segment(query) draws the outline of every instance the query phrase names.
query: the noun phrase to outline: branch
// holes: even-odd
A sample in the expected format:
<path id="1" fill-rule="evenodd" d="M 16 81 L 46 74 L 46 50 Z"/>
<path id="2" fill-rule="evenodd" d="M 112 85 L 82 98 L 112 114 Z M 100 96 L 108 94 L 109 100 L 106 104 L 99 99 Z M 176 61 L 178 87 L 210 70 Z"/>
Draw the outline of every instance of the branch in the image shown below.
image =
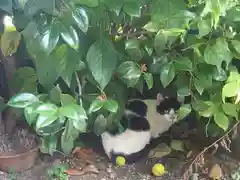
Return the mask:
<path id="1" fill-rule="evenodd" d="M 111 34 L 112 35 L 116 36 L 117 34 L 117 36 L 128 37 L 135 37 L 141 35 L 148 34 L 151 32 L 143 31 L 137 31 L 139 32 L 125 33 L 117 33 L 119 32 Z"/>
<path id="2" fill-rule="evenodd" d="M 79 77 L 76 71 L 75 74 L 78 88 L 78 99 L 81 106 L 82 106 L 82 98 L 81 100 L 82 92 L 82 88 L 81 83 L 79 79 Z"/>
<path id="3" fill-rule="evenodd" d="M 196 163 L 199 158 L 207 151 L 223 139 L 238 126 L 240 122 L 237 122 L 228 132 L 214 142 L 210 145 L 202 150 L 195 158 L 189 166 L 187 170 L 184 172 L 183 177 L 186 177 L 188 172 L 189 172 L 190 168 L 195 164 L 193 163 Z"/>

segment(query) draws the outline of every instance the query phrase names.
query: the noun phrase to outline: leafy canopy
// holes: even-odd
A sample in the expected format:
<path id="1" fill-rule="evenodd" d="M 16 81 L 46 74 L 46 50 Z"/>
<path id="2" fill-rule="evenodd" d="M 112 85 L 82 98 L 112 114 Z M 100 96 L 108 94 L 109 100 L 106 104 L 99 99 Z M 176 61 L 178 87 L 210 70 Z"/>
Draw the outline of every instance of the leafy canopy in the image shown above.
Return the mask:
<path id="1" fill-rule="evenodd" d="M 90 131 L 100 134 L 107 129 L 118 127 L 126 100 L 128 87 L 135 88 L 142 93 L 145 82 L 149 90 L 159 83 L 164 87 L 172 86 L 176 87 L 179 98 L 191 97 L 191 102 L 183 105 L 179 111 L 179 118 L 182 119 L 194 109 L 200 117 L 207 118 L 225 131 L 229 128 L 232 121 L 238 120 L 240 95 L 240 75 L 237 69 L 237 63 L 240 58 L 240 0 L 177 0 L 122 0 L 62 0 L 58 1 L 50 0 L 1 0 L 0 9 L 13 16 L 13 23 L 9 23 L 9 18 L 4 21 L 5 28 L 1 38 L 1 47 L 5 56 L 15 53 L 19 47 L 20 41 L 24 40 L 28 52 L 34 63 L 34 68 L 28 67 L 21 67 L 17 72 L 12 84 L 18 88 L 19 93 L 10 100 L 8 105 L 19 108 L 23 108 L 25 117 L 28 123 L 35 128 L 37 133 L 42 136 L 43 146 L 42 151 L 50 153 L 57 148 L 57 143 L 61 143 L 62 149 L 66 152 L 70 152 L 79 133 Z M 36 84 L 40 84 L 45 90 L 46 94 L 39 94 Z M 64 85 L 66 90 L 62 91 Z"/>

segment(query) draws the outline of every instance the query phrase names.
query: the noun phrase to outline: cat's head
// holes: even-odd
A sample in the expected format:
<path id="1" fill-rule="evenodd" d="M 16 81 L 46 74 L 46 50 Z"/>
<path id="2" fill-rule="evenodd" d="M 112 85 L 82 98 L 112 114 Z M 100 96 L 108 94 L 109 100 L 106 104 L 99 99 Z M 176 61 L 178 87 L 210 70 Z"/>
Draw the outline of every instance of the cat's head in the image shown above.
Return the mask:
<path id="1" fill-rule="evenodd" d="M 181 103 L 179 102 L 177 98 L 173 97 L 164 96 L 160 93 L 158 93 L 157 96 L 157 106 L 156 108 L 158 113 L 165 116 L 165 117 L 171 121 L 176 121 L 177 115 L 176 113 L 179 108 L 181 107 Z"/>

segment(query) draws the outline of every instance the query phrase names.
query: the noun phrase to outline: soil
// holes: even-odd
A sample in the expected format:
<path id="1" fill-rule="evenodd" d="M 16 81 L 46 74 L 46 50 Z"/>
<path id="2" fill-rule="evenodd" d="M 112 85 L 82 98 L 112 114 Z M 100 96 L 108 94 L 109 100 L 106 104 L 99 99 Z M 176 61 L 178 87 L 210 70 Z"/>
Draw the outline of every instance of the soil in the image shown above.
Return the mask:
<path id="1" fill-rule="evenodd" d="M 75 176 L 69 177 L 69 180 L 182 180 L 182 175 L 181 168 L 185 162 L 177 159 L 169 159 L 167 167 L 168 172 L 164 176 L 160 177 L 153 177 L 150 172 L 151 172 L 152 163 L 146 165 L 144 161 L 137 164 L 120 168 L 116 168 L 114 167 L 110 168 L 108 162 L 106 158 L 100 160 L 95 166 L 99 168 L 100 172 L 99 174 L 89 174 L 81 176 Z M 17 174 L 12 174 L 0 173 L 0 180 L 48 180 L 50 179 L 47 174 L 47 171 L 55 166 L 60 163 L 63 159 L 58 156 L 51 157 L 47 156 L 38 159 L 35 167 L 30 170 Z M 240 166 L 239 164 L 232 159 L 230 159 L 224 155 L 224 159 L 217 157 L 213 160 L 217 163 L 221 163 L 222 167 L 226 165 L 233 170 Z M 230 180 L 229 174 L 224 176 L 221 180 Z M 210 178 L 202 177 L 201 180 L 207 180 Z M 223 170 L 224 172 L 224 167 Z"/>
<path id="2" fill-rule="evenodd" d="M 14 155 L 20 153 L 26 152 L 27 150 L 35 148 L 37 145 L 36 140 L 36 136 L 28 131 L 28 130 L 20 128 L 18 128 L 12 133 L 14 134 L 7 134 L 0 131 L 0 155 Z"/>

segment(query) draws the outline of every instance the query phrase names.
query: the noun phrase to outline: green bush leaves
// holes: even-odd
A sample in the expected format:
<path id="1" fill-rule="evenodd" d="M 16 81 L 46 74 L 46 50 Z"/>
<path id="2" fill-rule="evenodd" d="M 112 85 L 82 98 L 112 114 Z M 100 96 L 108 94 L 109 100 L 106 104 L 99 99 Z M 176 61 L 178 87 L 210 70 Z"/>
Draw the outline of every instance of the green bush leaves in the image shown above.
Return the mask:
<path id="1" fill-rule="evenodd" d="M 167 87 L 173 80 L 176 74 L 175 73 L 175 68 L 174 64 L 170 62 L 170 63 L 167 64 L 162 67 L 160 75 L 160 79 L 162 83 L 163 87 Z"/>
<path id="2" fill-rule="evenodd" d="M 28 93 L 22 93 L 18 94 L 14 96 L 9 100 L 8 105 L 16 108 L 24 108 L 34 103 L 39 101 L 39 100 L 35 95 Z"/>
<path id="3" fill-rule="evenodd" d="M 92 44 L 88 51 L 86 60 L 88 64 L 88 66 L 94 78 L 98 83 L 99 84 L 101 89 L 103 90 L 109 82 L 111 79 L 113 73 L 116 68 L 118 59 L 114 48 L 111 42 L 106 39 L 101 39 Z"/>
<path id="4" fill-rule="evenodd" d="M 11 18 L 4 18 L 4 31 L 1 35 L 1 48 L 4 55 L 21 54 L 23 41 L 25 43 L 28 53 L 33 61 L 34 68 L 22 67 L 15 72 L 9 85 L 19 93 L 9 100 L 8 105 L 17 108 L 23 108 L 25 118 L 29 125 L 33 127 L 43 140 L 43 151 L 52 154 L 59 142 L 64 153 L 70 153 L 79 134 L 92 129 L 98 136 L 108 129 L 113 129 L 118 125 L 123 113 L 128 94 L 132 94 L 132 88 L 136 89 L 144 94 L 147 89 L 159 90 L 159 85 L 164 88 L 175 88 L 179 99 L 185 100 L 186 96 L 191 96 L 190 104 L 183 104 L 178 112 L 178 119 L 184 119 L 193 110 L 201 118 L 207 118 L 217 126 L 226 132 L 234 120 L 238 120 L 240 97 L 240 76 L 238 72 L 238 61 L 240 57 L 240 42 L 239 35 L 240 29 L 239 2 L 230 0 L 220 1 L 210 0 L 194 1 L 190 2 L 170 0 L 166 1 L 156 0 L 149 2 L 145 0 L 79 0 L 63 1 L 55 6 L 54 0 L 26 0 L 13 3 L 8 0 L 1 0 L 0 8 L 13 15 L 14 22 L 10 22 Z M 38 94 L 40 91 L 39 86 L 45 94 Z M 8 62 L 6 57 L 3 62 Z"/>

